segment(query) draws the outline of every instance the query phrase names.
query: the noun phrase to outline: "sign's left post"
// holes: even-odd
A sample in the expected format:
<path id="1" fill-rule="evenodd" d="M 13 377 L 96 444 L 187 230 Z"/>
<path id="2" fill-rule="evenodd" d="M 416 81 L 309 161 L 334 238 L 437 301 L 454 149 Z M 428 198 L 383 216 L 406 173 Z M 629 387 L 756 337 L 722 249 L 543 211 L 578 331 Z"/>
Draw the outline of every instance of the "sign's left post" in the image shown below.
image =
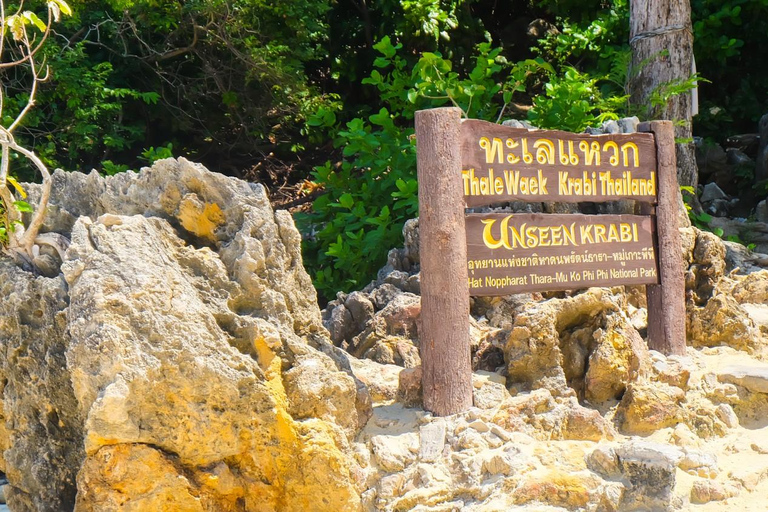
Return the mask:
<path id="1" fill-rule="evenodd" d="M 421 319 L 419 330 L 424 408 L 439 417 L 466 411 L 473 403 L 471 361 L 469 334 L 469 297 L 463 191 L 461 178 L 462 162 L 460 138 L 461 109 L 450 107 L 418 111 L 415 115 L 415 125 L 417 152 L 421 278 Z"/>

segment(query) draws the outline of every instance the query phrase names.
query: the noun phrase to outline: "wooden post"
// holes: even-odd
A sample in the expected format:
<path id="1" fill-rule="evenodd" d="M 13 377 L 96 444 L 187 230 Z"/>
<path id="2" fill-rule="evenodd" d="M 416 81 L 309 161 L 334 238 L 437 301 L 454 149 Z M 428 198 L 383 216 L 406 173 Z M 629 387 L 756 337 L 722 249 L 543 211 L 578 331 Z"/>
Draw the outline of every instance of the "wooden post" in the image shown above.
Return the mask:
<path id="1" fill-rule="evenodd" d="M 419 330 L 424 408 L 439 417 L 464 411 L 472 405 L 472 382 L 469 334 L 469 300 L 464 211 L 461 174 L 461 150 L 460 139 L 461 109 L 451 107 L 418 111 L 415 115 L 419 201 L 420 260 L 421 264 L 421 320 Z"/>
<path id="2" fill-rule="evenodd" d="M 673 123 L 669 121 L 654 121 L 649 123 L 641 123 L 638 131 L 651 131 L 655 136 L 657 151 L 658 202 L 657 211 L 658 259 L 660 285 L 647 285 L 646 291 L 648 314 L 648 347 L 667 355 L 684 355 L 686 350 L 686 322 L 684 268 L 679 227 L 679 188 L 677 178 L 674 131 Z"/>

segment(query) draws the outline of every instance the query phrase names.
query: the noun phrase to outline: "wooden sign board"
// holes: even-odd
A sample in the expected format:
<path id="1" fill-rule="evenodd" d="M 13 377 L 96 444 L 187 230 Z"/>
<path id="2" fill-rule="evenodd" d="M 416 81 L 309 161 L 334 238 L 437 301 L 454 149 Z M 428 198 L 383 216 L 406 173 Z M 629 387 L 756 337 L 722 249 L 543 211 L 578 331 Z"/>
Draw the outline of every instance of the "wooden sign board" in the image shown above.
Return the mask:
<path id="1" fill-rule="evenodd" d="M 674 135 L 671 121 L 658 121 L 639 127 L 644 133 L 594 136 L 555 131 L 516 129 L 476 120 L 461 120 L 461 109 L 448 107 L 415 112 L 419 193 L 421 276 L 421 322 L 419 327 L 424 408 L 439 416 L 465 411 L 473 403 L 469 335 L 469 295 L 503 295 L 519 292 L 572 289 L 623 284 L 647 284 L 649 346 L 666 354 L 685 354 L 685 313 L 683 268 L 677 217 L 680 192 L 676 180 Z M 617 200 L 632 199 L 657 205 L 655 225 L 652 216 L 521 214 L 512 213 L 466 214 L 465 208 L 515 200 L 572 202 Z"/>
<path id="2" fill-rule="evenodd" d="M 462 173 L 461 177 L 465 203 L 470 207 L 515 200 L 573 202 L 633 199 L 655 204 L 658 185 L 656 151 L 653 134 L 643 133 L 591 136 L 560 131 L 516 129 L 478 120 L 464 120 L 461 124 Z"/>
<path id="3" fill-rule="evenodd" d="M 466 227 L 469 294 L 475 296 L 493 296 L 540 291 L 553 291 L 622 284 L 658 284 L 658 274 L 651 217 L 630 215 L 522 214 L 494 213 L 490 214 L 470 214 L 465 217 Z"/>

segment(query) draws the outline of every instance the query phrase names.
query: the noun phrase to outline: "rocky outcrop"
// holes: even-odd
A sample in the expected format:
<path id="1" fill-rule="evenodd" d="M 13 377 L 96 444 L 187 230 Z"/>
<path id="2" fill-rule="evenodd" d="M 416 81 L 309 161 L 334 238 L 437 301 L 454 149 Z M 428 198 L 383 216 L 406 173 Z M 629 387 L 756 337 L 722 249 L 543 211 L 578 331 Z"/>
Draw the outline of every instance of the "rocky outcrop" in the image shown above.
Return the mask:
<path id="1" fill-rule="evenodd" d="M 333 347 L 323 327 L 315 293 L 301 263 L 298 234 L 288 213 L 272 211 L 263 188 L 211 173 L 182 159 L 160 161 L 149 169 L 108 178 L 56 172 L 50 209 L 44 229 L 72 237 L 57 277 L 33 276 L 4 262 L 0 266 L 4 296 L 0 337 L 5 345 L 2 352 L 3 412 L 9 445 L 2 460 L 11 485 L 7 501 L 12 510 L 136 510 L 348 510 L 360 507 L 361 473 L 350 444 L 371 413 L 367 388 L 354 377 L 346 356 Z"/>

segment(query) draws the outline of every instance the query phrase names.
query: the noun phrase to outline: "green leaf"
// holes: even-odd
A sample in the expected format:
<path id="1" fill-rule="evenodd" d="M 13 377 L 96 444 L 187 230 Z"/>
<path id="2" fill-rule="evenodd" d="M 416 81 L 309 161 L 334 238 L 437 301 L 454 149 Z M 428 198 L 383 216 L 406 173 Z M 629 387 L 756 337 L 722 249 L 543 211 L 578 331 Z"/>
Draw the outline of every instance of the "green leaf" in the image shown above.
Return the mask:
<path id="1" fill-rule="evenodd" d="M 63 15 L 72 16 L 72 11 L 70 7 L 65 0 L 52 0 L 48 2 L 48 6 L 52 8 L 58 8 Z M 58 21 L 58 16 L 57 19 Z"/>
<path id="2" fill-rule="evenodd" d="M 29 11 L 25 11 L 23 14 L 24 18 L 29 22 L 35 25 L 41 32 L 45 32 L 47 27 L 45 23 L 41 20 L 39 18 L 34 12 Z"/>
<path id="3" fill-rule="evenodd" d="M 13 201 L 13 206 L 20 212 L 33 212 L 33 208 L 25 201 L 15 201 L 14 203 Z"/>
<path id="4" fill-rule="evenodd" d="M 349 193 L 344 193 L 339 199 L 339 204 L 343 207 L 348 209 L 352 208 L 354 204 L 354 200 L 353 196 Z"/>

